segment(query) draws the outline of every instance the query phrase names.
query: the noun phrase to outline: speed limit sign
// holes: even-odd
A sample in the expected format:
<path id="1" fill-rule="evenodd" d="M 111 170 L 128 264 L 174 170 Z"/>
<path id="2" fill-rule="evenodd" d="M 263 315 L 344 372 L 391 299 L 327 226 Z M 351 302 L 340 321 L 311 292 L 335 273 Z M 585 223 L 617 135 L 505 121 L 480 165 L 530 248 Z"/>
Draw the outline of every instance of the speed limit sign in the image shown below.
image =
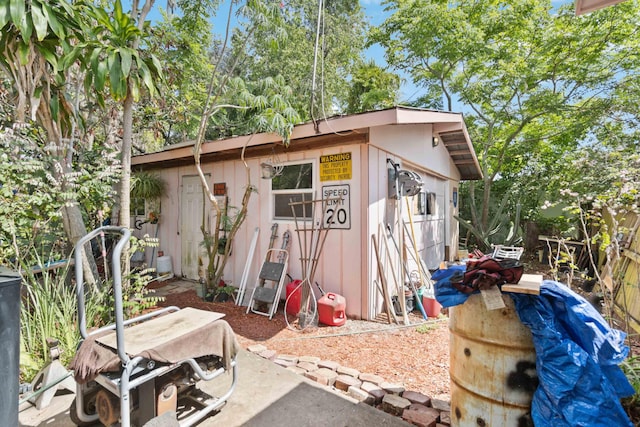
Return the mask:
<path id="1" fill-rule="evenodd" d="M 351 229 L 350 216 L 350 184 L 344 184 L 342 185 L 330 185 L 322 187 L 322 192 L 324 211 L 323 225 L 325 228 L 338 229 Z"/>

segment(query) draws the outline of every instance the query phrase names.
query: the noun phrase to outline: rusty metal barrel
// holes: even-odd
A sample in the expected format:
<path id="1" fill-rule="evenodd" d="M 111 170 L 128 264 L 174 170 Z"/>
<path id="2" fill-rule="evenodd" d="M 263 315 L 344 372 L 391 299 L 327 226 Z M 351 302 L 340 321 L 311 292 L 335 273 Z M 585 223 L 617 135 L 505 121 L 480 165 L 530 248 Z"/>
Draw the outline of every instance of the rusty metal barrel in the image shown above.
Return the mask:
<path id="1" fill-rule="evenodd" d="M 474 294 L 463 304 L 450 308 L 450 367 L 451 389 L 451 418 L 452 426 L 493 426 L 508 427 L 533 426 L 530 414 L 533 394 L 538 384 L 538 380 L 535 367 L 535 351 L 530 330 L 520 321 L 511 298 L 507 295 L 502 296 L 507 307 L 495 310 L 487 310 L 481 294 Z"/>

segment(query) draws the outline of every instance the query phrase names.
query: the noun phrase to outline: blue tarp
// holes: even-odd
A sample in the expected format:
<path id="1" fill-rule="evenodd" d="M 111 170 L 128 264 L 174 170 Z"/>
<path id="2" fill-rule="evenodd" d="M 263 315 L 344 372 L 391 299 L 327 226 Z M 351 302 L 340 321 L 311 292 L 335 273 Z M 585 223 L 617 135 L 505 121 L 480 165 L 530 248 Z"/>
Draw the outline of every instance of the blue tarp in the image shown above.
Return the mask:
<path id="1" fill-rule="evenodd" d="M 460 281 L 466 269 L 466 265 L 455 265 L 445 269 L 436 270 L 432 275 L 432 280 L 436 281 L 434 287 L 436 300 L 445 308 L 450 307 L 464 303 L 470 294 L 465 294 L 459 291 L 451 285 L 451 278 L 455 281 Z"/>
<path id="2" fill-rule="evenodd" d="M 561 283 L 550 281 L 543 281 L 540 296 L 510 293 L 522 323 L 529 327 L 532 333 L 536 354 L 536 367 L 539 383 L 532 400 L 532 417 L 536 427 L 615 426 L 633 426 L 620 403 L 620 398 L 634 395 L 634 390 L 618 365 L 627 357 L 629 349 L 624 343 L 626 333 L 611 328 L 590 303 Z M 443 270 L 439 270 L 434 273 L 436 300 L 446 308 L 464 303 L 469 296 L 451 286 L 451 277 L 455 280 L 466 270 L 463 265 Z"/>
<path id="3" fill-rule="evenodd" d="M 620 403 L 620 398 L 634 395 L 634 390 L 618 365 L 627 357 L 629 349 L 624 343 L 626 333 L 610 328 L 608 324 L 590 303 L 561 283 L 550 281 L 543 281 L 540 296 L 520 294 L 511 294 L 521 321 L 531 330 L 536 351 L 536 368 L 540 384 L 534 394 L 532 405 L 532 416 L 536 427 L 615 426 L 633 426 Z"/>

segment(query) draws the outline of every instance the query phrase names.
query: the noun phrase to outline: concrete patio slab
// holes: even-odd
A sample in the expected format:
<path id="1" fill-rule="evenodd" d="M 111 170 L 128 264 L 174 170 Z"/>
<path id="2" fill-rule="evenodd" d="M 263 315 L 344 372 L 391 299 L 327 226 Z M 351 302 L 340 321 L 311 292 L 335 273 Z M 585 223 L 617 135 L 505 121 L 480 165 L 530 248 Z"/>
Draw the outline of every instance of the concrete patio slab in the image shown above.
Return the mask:
<path id="1" fill-rule="evenodd" d="M 326 426 L 339 427 L 370 427 L 375 426 L 404 427 L 411 426 L 398 417 L 393 416 L 320 385 L 247 351 L 242 350 L 238 356 L 238 380 L 236 388 L 226 404 L 219 412 L 204 419 L 197 425 L 202 427 L 223 426 L 227 427 L 244 426 L 264 427 L 290 425 L 300 427 Z M 21 427 L 74 427 L 69 415 L 68 409 L 74 397 L 71 393 L 57 395 L 49 406 L 39 411 L 29 404 L 25 404 L 20 408 L 19 419 Z M 199 386 L 204 392 L 213 395 L 220 395 L 227 389 L 231 381 L 231 374 L 211 382 L 201 382 Z"/>

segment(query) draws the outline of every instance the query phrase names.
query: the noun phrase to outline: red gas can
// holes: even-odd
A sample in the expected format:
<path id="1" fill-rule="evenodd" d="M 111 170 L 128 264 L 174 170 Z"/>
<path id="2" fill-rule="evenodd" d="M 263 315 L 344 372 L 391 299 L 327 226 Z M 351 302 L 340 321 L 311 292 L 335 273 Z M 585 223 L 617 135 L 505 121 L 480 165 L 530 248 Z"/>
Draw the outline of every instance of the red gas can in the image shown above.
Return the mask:
<path id="1" fill-rule="evenodd" d="M 286 312 L 289 314 L 294 316 L 297 315 L 300 309 L 301 301 L 301 291 L 302 287 L 299 287 L 301 280 L 296 280 L 291 282 L 286 285 L 286 297 L 288 301 L 286 307 Z"/>
<path id="2" fill-rule="evenodd" d="M 344 297 L 340 295 L 332 293 L 327 293 L 320 298 L 317 303 L 318 307 L 319 322 L 329 326 L 341 326 L 345 324 L 346 320 L 345 310 L 346 308 L 346 301 Z"/>

